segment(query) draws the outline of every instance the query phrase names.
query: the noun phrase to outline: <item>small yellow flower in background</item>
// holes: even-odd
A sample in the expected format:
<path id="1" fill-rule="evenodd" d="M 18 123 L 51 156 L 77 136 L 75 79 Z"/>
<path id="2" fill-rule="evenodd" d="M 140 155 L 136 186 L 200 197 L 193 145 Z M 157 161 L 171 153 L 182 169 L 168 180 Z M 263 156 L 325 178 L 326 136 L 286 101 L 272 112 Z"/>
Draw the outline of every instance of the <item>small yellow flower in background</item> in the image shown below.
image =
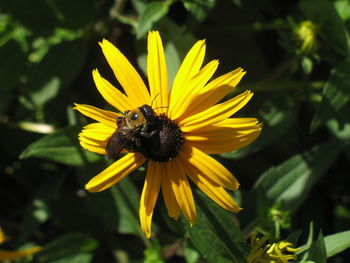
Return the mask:
<path id="1" fill-rule="evenodd" d="M 307 20 L 309 21 L 304 21 L 298 24 L 298 25 L 295 30 L 295 34 L 300 44 L 299 50 L 303 53 L 307 54 L 314 53 L 317 49 L 318 45 L 317 36 L 319 30 L 317 25 L 313 23 L 314 22 Z"/>
<path id="2" fill-rule="evenodd" d="M 16 251 L 0 250 L 0 261 L 7 261 L 19 259 L 33 254 L 36 253 L 41 250 L 41 247 L 39 246 L 35 246 L 33 247 L 28 249 Z M 6 236 L 2 229 L 0 227 L 0 245 L 7 241 L 9 238 L 10 237 Z"/>
<path id="3" fill-rule="evenodd" d="M 251 239 L 251 243 L 252 249 L 247 259 L 247 263 L 286 263 L 295 262 L 297 258 L 295 254 L 300 248 L 293 248 L 294 245 L 291 243 L 283 240 L 276 243 L 273 243 L 271 236 L 266 236 L 258 237 L 254 234 Z"/>
<path id="4" fill-rule="evenodd" d="M 117 79 L 125 92 L 125 94 L 114 87 L 105 79 L 101 77 L 97 69 L 92 72 L 93 78 L 98 90 L 107 102 L 123 114 L 102 110 L 88 105 L 76 104 L 75 108 L 83 114 L 97 121 L 84 127 L 79 136 L 81 146 L 90 151 L 101 154 L 106 154 L 113 159 L 123 149 L 129 152 L 89 181 L 84 188 L 91 192 L 98 192 L 106 189 L 117 183 L 147 161 L 147 173 L 141 197 L 139 212 L 141 227 L 147 238 L 151 237 L 151 222 L 156 200 L 161 189 L 169 216 L 178 219 L 181 210 L 190 223 L 196 222 L 196 209 L 188 177 L 209 197 L 223 208 L 233 212 L 239 212 L 241 208 L 224 189 L 237 190 L 239 186 L 237 179 L 223 166 L 207 154 L 218 154 L 239 149 L 249 144 L 260 134 L 261 124 L 254 118 L 230 118 L 248 102 L 253 94 L 247 91 L 222 103 L 217 103 L 222 99 L 237 85 L 246 72 L 239 68 L 208 82 L 218 68 L 218 61 L 214 60 L 202 67 L 206 49 L 205 40 L 198 41 L 187 54 L 179 70 L 169 92 L 167 69 L 162 42 L 158 31 L 153 31 L 148 33 L 148 48 L 147 67 L 149 91 L 138 73 L 123 54 L 113 45 L 105 39 L 99 44 Z"/>

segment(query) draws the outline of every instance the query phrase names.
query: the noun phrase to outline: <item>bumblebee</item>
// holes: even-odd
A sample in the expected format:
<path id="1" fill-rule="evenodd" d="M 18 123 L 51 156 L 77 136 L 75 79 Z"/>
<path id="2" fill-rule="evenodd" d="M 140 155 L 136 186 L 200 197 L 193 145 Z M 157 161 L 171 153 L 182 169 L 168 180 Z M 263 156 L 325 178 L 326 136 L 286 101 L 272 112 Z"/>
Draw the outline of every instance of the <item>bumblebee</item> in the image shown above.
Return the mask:
<path id="1" fill-rule="evenodd" d="M 129 152 L 140 152 L 147 156 L 147 150 L 145 146 L 145 141 L 149 140 L 153 137 L 159 132 L 157 128 L 158 117 L 154 111 L 149 105 L 146 104 L 133 110 L 129 110 L 124 113 L 124 116 L 119 117 L 116 119 L 117 127 L 116 131 L 112 135 L 109 139 L 106 146 L 106 150 L 108 158 L 116 158 L 119 153 L 124 149 Z"/>

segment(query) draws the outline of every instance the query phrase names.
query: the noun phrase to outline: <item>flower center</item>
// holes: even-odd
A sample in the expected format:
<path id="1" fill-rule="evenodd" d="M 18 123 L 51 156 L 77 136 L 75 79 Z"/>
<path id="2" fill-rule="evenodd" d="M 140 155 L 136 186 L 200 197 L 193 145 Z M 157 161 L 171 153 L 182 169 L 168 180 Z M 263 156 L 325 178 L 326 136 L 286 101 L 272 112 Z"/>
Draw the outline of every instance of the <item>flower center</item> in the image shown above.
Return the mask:
<path id="1" fill-rule="evenodd" d="M 182 132 L 179 127 L 175 121 L 171 120 L 163 113 L 156 117 L 153 128 L 157 131 L 154 135 L 149 138 L 141 137 L 141 147 L 140 151 L 145 157 L 157 162 L 166 162 L 175 157 L 179 154 L 179 152 L 185 141 Z"/>

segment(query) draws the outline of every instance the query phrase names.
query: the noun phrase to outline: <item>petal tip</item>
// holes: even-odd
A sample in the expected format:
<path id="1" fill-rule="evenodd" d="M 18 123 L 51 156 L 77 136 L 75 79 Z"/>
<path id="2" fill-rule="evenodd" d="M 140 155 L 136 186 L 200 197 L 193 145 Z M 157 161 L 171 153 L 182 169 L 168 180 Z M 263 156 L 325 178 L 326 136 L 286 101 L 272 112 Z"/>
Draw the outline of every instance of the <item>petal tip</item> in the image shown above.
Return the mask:
<path id="1" fill-rule="evenodd" d="M 145 234 L 146 238 L 149 239 L 151 238 L 151 234 L 152 233 L 148 232 L 146 233 Z"/>
<path id="2" fill-rule="evenodd" d="M 79 110 L 79 108 L 81 104 L 75 103 L 74 104 L 73 110 Z"/>
<path id="3" fill-rule="evenodd" d="M 96 192 L 100 192 L 100 190 L 96 188 L 96 187 L 95 185 L 91 183 L 91 180 L 84 186 L 85 190 L 86 190 L 93 193 Z"/>

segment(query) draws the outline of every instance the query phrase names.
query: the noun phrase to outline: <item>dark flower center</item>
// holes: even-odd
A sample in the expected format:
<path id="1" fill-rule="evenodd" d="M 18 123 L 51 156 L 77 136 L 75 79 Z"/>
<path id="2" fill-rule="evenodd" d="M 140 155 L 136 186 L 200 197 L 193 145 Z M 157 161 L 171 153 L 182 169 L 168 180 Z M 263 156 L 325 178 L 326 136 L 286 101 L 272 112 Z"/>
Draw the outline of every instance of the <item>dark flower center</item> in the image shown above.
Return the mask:
<path id="1" fill-rule="evenodd" d="M 160 114 L 160 115 L 156 117 L 153 127 L 155 131 L 156 131 L 154 135 L 149 138 L 141 137 L 141 143 L 142 147 L 139 151 L 147 158 L 157 162 L 166 162 L 178 155 L 185 141 L 181 130 L 178 125 L 175 121 L 171 120 L 164 114 Z"/>

